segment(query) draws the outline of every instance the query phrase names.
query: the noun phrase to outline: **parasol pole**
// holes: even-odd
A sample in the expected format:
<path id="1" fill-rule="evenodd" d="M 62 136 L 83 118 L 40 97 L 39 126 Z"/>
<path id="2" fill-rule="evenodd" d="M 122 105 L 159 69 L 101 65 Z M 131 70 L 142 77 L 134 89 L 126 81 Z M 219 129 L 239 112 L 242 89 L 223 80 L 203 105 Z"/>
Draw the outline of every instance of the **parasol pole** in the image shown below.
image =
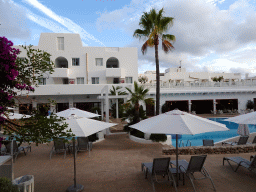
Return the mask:
<path id="1" fill-rule="evenodd" d="M 73 137 L 73 147 L 74 161 L 74 187 L 76 190 L 76 163 L 75 150 L 75 140 Z"/>
<path id="2" fill-rule="evenodd" d="M 83 190 L 84 188 L 84 186 L 79 184 L 76 184 L 76 162 L 75 147 L 75 139 L 73 136 L 73 148 L 74 164 L 74 185 L 73 185 L 69 187 L 68 188 L 66 191 L 67 192 L 79 192 Z"/>
<path id="3" fill-rule="evenodd" d="M 177 187 L 179 185 L 178 182 L 178 169 L 179 171 L 178 162 L 178 134 L 176 134 L 176 181 Z"/>

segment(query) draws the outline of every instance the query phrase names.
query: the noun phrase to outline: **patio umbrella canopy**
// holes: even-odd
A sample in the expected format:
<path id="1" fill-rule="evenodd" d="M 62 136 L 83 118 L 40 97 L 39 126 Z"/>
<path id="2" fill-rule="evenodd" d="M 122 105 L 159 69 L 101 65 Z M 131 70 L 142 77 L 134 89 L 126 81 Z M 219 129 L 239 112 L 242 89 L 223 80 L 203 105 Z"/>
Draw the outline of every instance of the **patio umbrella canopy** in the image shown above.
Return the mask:
<path id="1" fill-rule="evenodd" d="M 108 123 L 101 121 L 95 120 L 79 117 L 76 115 L 72 115 L 74 116 L 67 117 L 65 121 L 68 125 L 68 129 L 71 129 L 73 134 L 78 137 L 86 137 L 93 134 L 115 125 L 117 124 L 113 123 Z"/>
<path id="2" fill-rule="evenodd" d="M 56 113 L 57 116 L 60 116 L 66 118 L 74 114 L 75 115 L 80 116 L 78 117 L 83 117 L 90 118 L 99 117 L 100 115 L 93 113 L 85 111 L 75 108 L 69 108 L 69 109 Z"/>
<path id="3" fill-rule="evenodd" d="M 228 121 L 233 122 L 239 124 L 256 124 L 256 112 L 253 112 L 249 113 L 241 115 L 234 117 L 229 118 L 224 120 L 224 121 Z"/>
<path id="4" fill-rule="evenodd" d="M 174 110 L 146 119 L 136 124 L 129 126 L 131 127 L 146 133 L 157 134 L 176 134 L 176 171 L 178 174 L 178 135 L 189 134 L 189 135 L 193 135 L 207 132 L 222 131 L 226 131 L 230 130 L 226 127 L 226 125 L 209 120 L 205 118 L 200 117 L 178 110 Z M 176 181 L 178 185 L 178 177 L 176 177 Z"/>
<path id="5" fill-rule="evenodd" d="M 178 110 L 174 110 L 143 120 L 136 124 L 129 126 L 132 128 L 134 128 L 146 133 L 163 134 L 184 134 L 193 135 L 207 132 L 220 131 L 225 131 L 229 130 L 226 126 L 226 125 L 216 122 L 194 115 Z"/>
<path id="6" fill-rule="evenodd" d="M 32 116 L 23 114 L 16 113 L 8 112 L 8 115 L 9 119 L 21 119 L 23 117 L 24 118 L 28 118 Z M 4 115 L 3 116 L 4 118 L 8 118 Z"/>

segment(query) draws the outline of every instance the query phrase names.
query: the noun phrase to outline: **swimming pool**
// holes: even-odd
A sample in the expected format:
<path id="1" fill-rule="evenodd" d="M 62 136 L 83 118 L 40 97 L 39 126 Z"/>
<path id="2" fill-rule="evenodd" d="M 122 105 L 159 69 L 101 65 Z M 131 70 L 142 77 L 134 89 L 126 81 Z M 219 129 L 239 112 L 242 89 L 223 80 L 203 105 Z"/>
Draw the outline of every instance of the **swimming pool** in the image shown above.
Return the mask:
<path id="1" fill-rule="evenodd" d="M 205 139 L 210 139 L 214 140 L 214 143 L 216 143 L 233 137 L 240 136 L 237 134 L 238 124 L 222 120 L 226 119 L 228 118 L 209 118 L 207 119 L 212 120 L 226 125 L 230 130 L 231 131 L 225 131 L 211 132 L 193 135 L 181 135 L 179 139 L 179 144 L 182 139 L 185 147 L 187 143 L 187 139 L 191 141 L 191 146 L 201 146 L 203 145 L 202 140 Z M 251 133 L 256 132 L 256 125 L 248 125 L 250 132 Z M 172 137 L 172 145 L 175 146 L 176 146 L 176 141 L 175 137 Z"/>

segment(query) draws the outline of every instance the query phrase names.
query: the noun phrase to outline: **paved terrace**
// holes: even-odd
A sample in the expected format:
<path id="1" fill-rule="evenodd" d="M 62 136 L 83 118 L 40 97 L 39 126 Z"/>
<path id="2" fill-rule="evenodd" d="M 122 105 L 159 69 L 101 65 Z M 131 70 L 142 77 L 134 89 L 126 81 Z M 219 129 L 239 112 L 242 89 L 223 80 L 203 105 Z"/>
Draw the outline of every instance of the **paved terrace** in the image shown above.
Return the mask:
<path id="1" fill-rule="evenodd" d="M 113 135 L 107 136 L 105 140 L 94 144 L 93 149 L 89 157 L 87 152 L 79 152 L 77 158 L 77 183 L 85 186 L 84 191 L 95 192 L 142 192 L 153 191 L 152 186 L 149 181 L 145 179 L 141 167 L 141 162 L 151 162 L 154 158 L 165 157 L 162 153 L 162 144 L 141 144 L 130 141 L 127 134 L 122 135 Z M 32 143 L 32 152 L 28 152 L 27 156 L 20 154 L 14 166 L 14 170 L 15 178 L 28 174 L 35 176 L 35 192 L 64 192 L 69 186 L 73 184 L 73 156 L 69 153 L 65 160 L 63 154 L 54 155 L 49 161 L 49 155 L 53 142 L 48 145 L 42 144 L 37 147 Z M 222 161 L 223 157 L 232 156 L 237 156 L 233 155 L 208 155 L 205 164 L 206 168 L 212 177 L 218 191 L 246 192 L 251 191 L 255 191 L 256 187 L 256 173 L 253 173 L 241 167 L 235 174 L 228 165 L 223 166 Z M 195 181 L 195 185 L 198 192 L 214 191 L 209 179 Z M 156 191 L 166 192 L 175 191 L 173 187 L 168 184 L 156 184 Z M 183 186 L 181 181 L 177 191 L 194 191 L 190 182 L 187 177 L 185 186 Z M 239 154 L 239 156 L 249 159 L 250 156 L 255 154 Z M 189 160 L 191 155 L 182 155 L 178 158 Z M 174 160 L 176 156 L 170 155 L 171 159 Z"/>

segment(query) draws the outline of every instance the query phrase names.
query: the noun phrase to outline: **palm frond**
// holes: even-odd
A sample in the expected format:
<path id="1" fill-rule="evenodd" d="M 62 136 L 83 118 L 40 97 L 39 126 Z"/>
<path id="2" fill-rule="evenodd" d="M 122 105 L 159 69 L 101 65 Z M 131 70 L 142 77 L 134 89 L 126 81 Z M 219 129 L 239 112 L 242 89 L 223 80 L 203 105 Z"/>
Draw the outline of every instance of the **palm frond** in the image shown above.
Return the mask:
<path id="1" fill-rule="evenodd" d="M 152 39 L 148 39 L 143 45 L 141 49 L 142 53 L 142 54 L 146 54 L 148 46 L 151 47 L 155 46 L 154 45 L 154 40 Z"/>
<path id="2" fill-rule="evenodd" d="M 135 37 L 141 39 L 143 37 L 147 37 L 148 36 L 147 31 L 139 29 L 136 29 L 133 35 L 133 37 Z"/>
<path id="3" fill-rule="evenodd" d="M 164 17 L 159 21 L 159 25 L 161 26 L 162 33 L 163 32 L 168 30 L 168 28 L 172 27 L 174 18 L 170 17 Z"/>
<path id="4" fill-rule="evenodd" d="M 173 49 L 175 48 L 173 46 L 169 41 L 165 40 L 163 41 L 162 42 L 162 49 L 163 49 L 165 53 L 167 53 Z"/>
<path id="5" fill-rule="evenodd" d="M 174 42 L 175 40 L 176 42 L 176 37 L 173 35 L 167 34 L 163 34 L 162 36 L 162 40 L 166 40 Z"/>
<path id="6" fill-rule="evenodd" d="M 130 91 L 132 90 L 130 89 L 126 87 L 125 87 L 128 92 L 132 94 L 134 92 Z"/>

